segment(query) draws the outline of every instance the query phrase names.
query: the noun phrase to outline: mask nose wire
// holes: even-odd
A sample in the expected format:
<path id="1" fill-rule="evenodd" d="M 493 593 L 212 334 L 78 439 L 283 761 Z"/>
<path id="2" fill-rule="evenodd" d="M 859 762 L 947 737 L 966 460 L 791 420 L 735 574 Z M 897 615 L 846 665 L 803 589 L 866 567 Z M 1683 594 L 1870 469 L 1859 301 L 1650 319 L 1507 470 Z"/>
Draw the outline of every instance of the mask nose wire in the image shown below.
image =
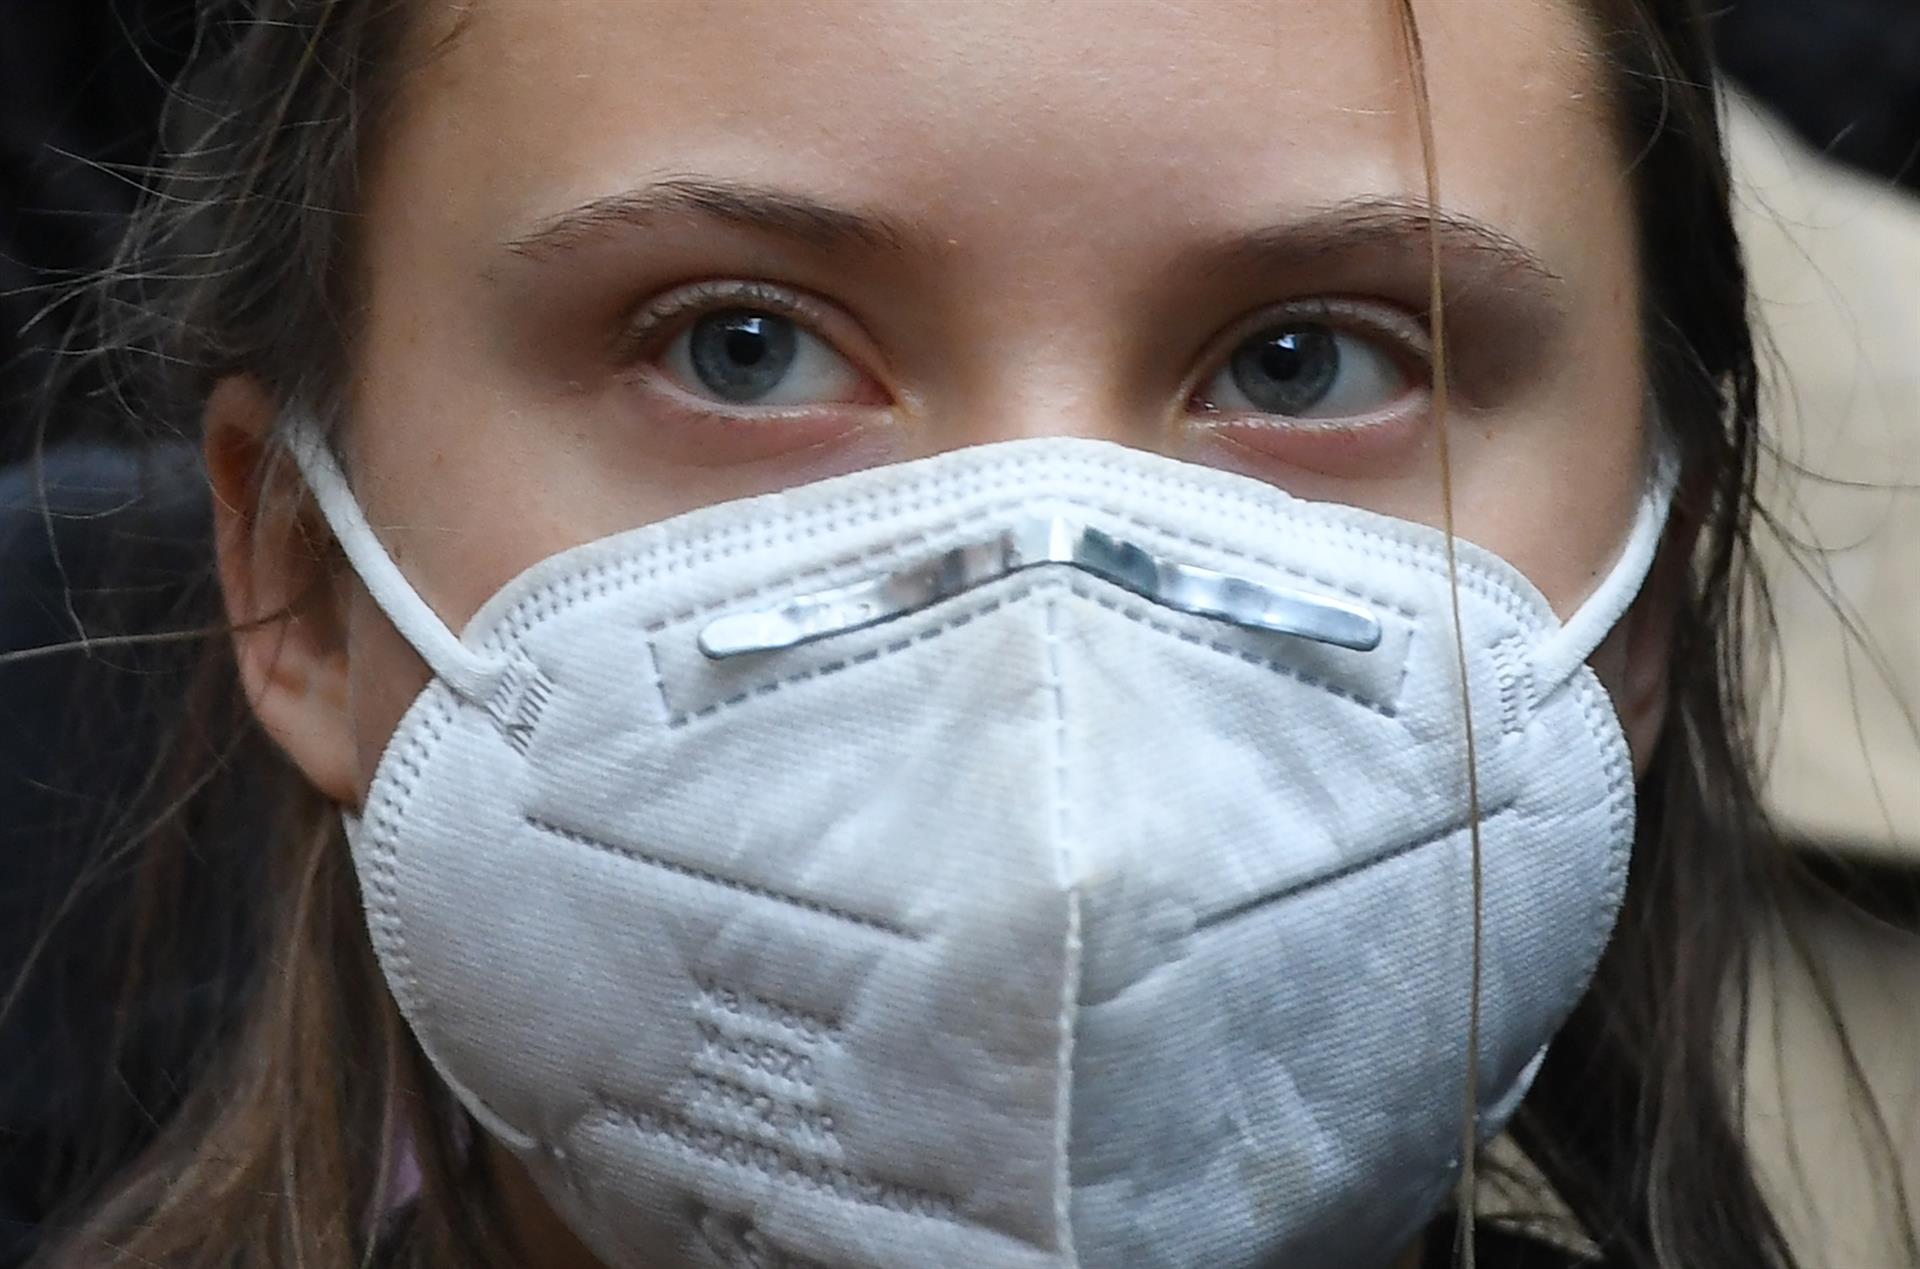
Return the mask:
<path id="1" fill-rule="evenodd" d="M 382 612 L 440 679 L 469 701 L 483 702 L 498 688 L 506 667 L 505 659 L 488 657 L 467 646 L 427 604 L 397 566 L 366 519 L 333 452 L 315 424 L 301 419 L 289 428 L 289 449 L 307 485 L 352 567 Z"/>

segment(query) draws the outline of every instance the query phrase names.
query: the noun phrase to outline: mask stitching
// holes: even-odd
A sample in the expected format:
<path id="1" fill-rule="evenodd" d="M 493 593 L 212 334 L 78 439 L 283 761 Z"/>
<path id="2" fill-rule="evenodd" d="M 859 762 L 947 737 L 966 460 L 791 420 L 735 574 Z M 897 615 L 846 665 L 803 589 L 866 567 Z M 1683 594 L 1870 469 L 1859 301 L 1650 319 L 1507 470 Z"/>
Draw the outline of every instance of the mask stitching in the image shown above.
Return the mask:
<path id="1" fill-rule="evenodd" d="M 776 1181 L 796 1182 L 836 1193 L 852 1201 L 961 1224 L 955 1200 L 943 1194 L 879 1179 L 846 1165 L 817 1081 L 817 1057 L 840 1042 L 840 1021 L 694 975 L 700 993 L 693 1010 L 701 1043 L 691 1058 L 692 1093 L 681 1106 L 644 1106 L 603 1094 L 564 1133 L 568 1141 L 605 1123 L 666 1141 L 713 1164 L 749 1168 Z"/>
<path id="2" fill-rule="evenodd" d="M 703 1163 L 718 1163 L 755 1172 L 771 1181 L 796 1183 L 851 1203 L 954 1225 L 974 1225 L 961 1218 L 953 1198 L 923 1189 L 880 1180 L 839 1165 L 807 1157 L 775 1145 L 729 1137 L 724 1131 L 695 1124 L 678 1114 L 662 1114 L 604 1099 L 578 1121 L 570 1135 L 585 1135 L 607 1126 L 664 1142 L 696 1157 Z"/>
<path id="3" fill-rule="evenodd" d="M 1236 659 L 1347 701 L 1385 718 L 1398 719 L 1400 705 L 1416 654 L 1415 647 L 1421 631 L 1420 620 L 1409 613 L 1401 613 L 1407 620 L 1407 640 L 1398 678 L 1389 699 L 1378 702 L 1277 660 L 1261 657 L 1244 649 L 1216 640 L 1207 640 L 1154 615 L 1158 610 L 1147 601 L 1134 599 L 1122 600 L 1085 584 L 1076 578 L 1066 584 L 1072 593 L 1124 618 L 1187 644 Z"/>
<path id="4" fill-rule="evenodd" d="M 674 722 L 674 711 L 670 703 L 665 677 L 655 640 L 650 637 L 640 640 L 648 666 L 655 696 L 660 705 L 662 717 L 670 727 L 678 725 Z"/>
<path id="5" fill-rule="evenodd" d="M 1053 1208 L 1058 1249 L 1068 1264 L 1077 1263 L 1071 1208 L 1071 1165 L 1070 1142 L 1075 1044 L 1082 963 L 1080 895 L 1074 868 L 1065 691 L 1060 652 L 1059 596 L 1057 585 L 1044 601 L 1046 660 L 1052 718 L 1052 790 L 1056 864 L 1067 904 L 1060 1010 L 1055 1021 L 1058 1035 Z"/>
<path id="6" fill-rule="evenodd" d="M 769 517 L 766 521 L 723 531 L 674 547 L 664 561 L 654 548 L 641 548 L 639 555 L 615 558 L 543 582 L 495 621 L 483 646 L 496 649 L 575 604 L 754 550 L 797 542 L 880 520 L 899 512 L 917 512 L 964 495 L 951 490 L 927 494 L 896 509 L 890 502 L 815 524 L 824 511 L 859 507 L 857 498 L 807 512 L 795 523 Z M 1326 516 L 1299 515 L 1297 508 L 1316 504 L 1295 503 L 1295 521 L 1286 527 L 1367 555 L 1409 565 L 1435 577 L 1445 572 L 1445 554 Z M 1049 495 L 1176 542 L 1281 571 L 1407 616 L 1401 606 L 1271 559 L 1155 524 L 1101 501 L 1062 493 Z M 1462 587 L 1493 603 L 1515 621 L 1533 630 L 1549 628 L 1541 616 L 1508 581 L 1470 559 L 1462 559 L 1457 570 Z M 1033 495 L 1020 495 L 957 518 L 876 551 L 861 552 L 802 577 L 888 557 L 934 534 L 946 533 L 1032 500 Z M 1244 522 L 1257 520 L 1250 499 L 1234 499 L 1248 506 L 1218 507 L 1219 492 L 1168 482 L 1216 500 L 1216 505 L 1196 508 L 1203 513 L 1225 510 Z M 782 531 L 695 554 L 695 547 L 771 528 Z M 1254 527 L 1270 532 L 1285 521 L 1271 514 Z M 762 586 L 717 604 L 723 606 L 765 592 Z M 686 616 L 666 621 L 684 620 L 706 610 L 698 607 Z M 1167 492 L 1149 485 L 1148 493 Z"/>
<path id="7" fill-rule="evenodd" d="M 514 657 L 507 664 L 498 689 L 488 698 L 483 707 L 499 729 L 502 736 L 515 751 L 523 755 L 527 753 L 540 718 L 551 698 L 554 687 L 553 681 L 523 654 Z"/>
<path id="8" fill-rule="evenodd" d="M 1341 882 L 1377 866 L 1390 863 L 1457 836 L 1469 830 L 1470 820 L 1463 816 L 1437 830 L 1328 870 L 1196 916 L 1192 927 L 1196 934 L 1208 934 L 1267 908 Z M 1480 822 L 1483 828 L 1518 810 L 1517 798 L 1503 801 L 1481 815 Z"/>
<path id="9" fill-rule="evenodd" d="M 840 1036 L 844 1027 L 839 1019 L 780 1001 L 756 992 L 723 985 L 718 980 L 704 974 L 696 973 L 690 976 L 704 998 L 714 1009 L 751 1021 L 759 1021 L 796 1034 L 807 1041 Z"/>
<path id="10" fill-rule="evenodd" d="M 400 724 L 406 733 L 402 744 L 391 752 L 392 767 L 382 772 L 378 792 L 367 808 L 368 851 L 367 887 L 372 893 L 368 907 L 378 920 L 388 951 L 389 974 L 396 995 L 411 1014 L 425 1005 L 398 912 L 397 838 L 399 821 L 404 818 L 416 787 L 423 777 L 427 752 L 441 742 L 452 717 L 442 700 L 429 696 L 414 725 Z"/>
<path id="11" fill-rule="evenodd" d="M 695 1027 L 702 1043 L 690 1060 L 692 1092 L 680 1114 L 691 1122 L 725 1131 L 744 1139 L 765 1142 L 810 1157 L 843 1152 L 817 1083 L 819 1054 L 839 1044 L 839 1030 L 818 1019 L 810 1029 L 784 1024 L 776 1008 L 749 993 L 726 990 L 719 994 L 704 991 L 695 1001 Z"/>
<path id="12" fill-rule="evenodd" d="M 613 842 L 529 815 L 524 818 L 524 824 L 538 832 L 612 856 L 691 880 L 758 898 L 905 941 L 920 941 L 923 935 L 885 919 L 845 909 L 817 900 L 787 893 L 738 878 L 726 876 L 651 853 L 634 846 Z"/>
<path id="13" fill-rule="evenodd" d="M 368 833 L 365 869 L 359 869 L 365 890 L 370 930 L 377 924 L 381 933 L 374 944 L 396 1002 L 443 1079 L 504 1142 L 518 1149 L 532 1149 L 537 1139 L 507 1121 L 484 1099 L 450 1076 L 423 1034 L 432 1028 L 433 1001 L 420 987 L 399 907 L 398 856 L 398 824 L 406 815 L 430 753 L 444 738 L 455 717 L 439 683 L 431 683 L 415 705 L 419 712 L 403 718 L 395 737 L 405 733 L 404 743 L 382 758 L 376 777 L 376 793 L 369 801 L 365 823 Z M 388 755 L 395 765 L 387 768 Z"/>
<path id="14" fill-rule="evenodd" d="M 1597 910 L 1584 961 L 1591 972 L 1610 940 L 1627 883 L 1635 829 L 1637 793 L 1631 761 L 1631 753 L 1617 715 L 1592 669 L 1583 667 L 1576 681 L 1577 697 L 1588 725 L 1586 734 L 1602 751 L 1597 755 L 1610 785 L 1607 808 L 1611 823 L 1607 868 L 1612 900 Z"/>
<path id="15" fill-rule="evenodd" d="M 1248 664 L 1349 702 L 1381 717 L 1397 720 L 1400 699 L 1410 671 L 1417 624 L 1410 629 L 1407 652 L 1392 699 L 1380 704 L 1348 689 L 1275 660 L 1220 641 L 1210 641 L 1160 621 L 1142 610 L 1146 601 L 1131 609 L 1123 601 L 1096 593 L 1076 582 L 1037 581 L 952 614 L 947 620 L 902 639 L 755 686 L 692 711 L 678 710 L 668 696 L 664 680 L 656 673 L 655 680 L 670 727 L 676 730 L 796 684 L 826 678 L 940 638 L 1002 607 L 1024 601 L 1040 590 L 1065 589 L 1122 617 L 1180 641 Z M 650 641 L 649 656 L 658 666 L 658 655 Z"/>
<path id="16" fill-rule="evenodd" d="M 748 1036 L 729 1036 L 718 1023 L 701 1020 L 694 1025 L 707 1053 L 712 1055 L 727 1069 L 742 1073 L 753 1072 L 802 1088 L 811 1089 L 817 1076 L 817 1068 L 813 1054 L 774 1041 Z M 742 1087 L 734 1080 L 734 1087 Z"/>
<path id="17" fill-rule="evenodd" d="M 735 1134 L 751 1140 L 769 1140 L 759 1133 L 770 1134 L 774 1140 L 791 1144 L 797 1150 L 821 1151 L 840 1148 L 830 1115 L 799 1103 L 776 1100 L 773 1095 L 737 1080 L 703 1072 L 693 1077 L 689 1106 L 713 1117 L 733 1120 Z"/>
<path id="18" fill-rule="evenodd" d="M 730 1040 L 710 1024 L 704 1029 L 695 1027 L 707 1047 L 705 1057 L 729 1059 L 731 1066 L 722 1066 L 716 1061 L 702 1061 L 698 1054 L 692 1069 L 696 1079 L 725 1085 L 742 1092 L 758 1096 L 794 1098 L 814 1093 L 808 1081 L 812 1069 L 809 1064 L 804 1074 L 790 1074 L 793 1064 L 772 1060 L 753 1059 L 746 1051 L 735 1048 Z M 827 1041 L 823 1038 L 815 1044 L 824 1045 Z M 780 1050 L 799 1057 L 790 1050 Z M 830 1122 L 821 1126 L 831 1128 Z"/>
<path id="19" fill-rule="evenodd" d="M 1527 657 L 1524 636 L 1513 635 L 1492 644 L 1489 650 L 1494 663 L 1503 735 L 1517 734 L 1525 724 L 1526 706 L 1531 703 L 1530 664 Z"/>
<path id="20" fill-rule="evenodd" d="M 686 621 L 716 613 L 754 599 L 841 572 L 868 571 L 917 550 L 936 539 L 954 535 L 978 523 L 997 518 L 1026 505 L 1032 499 L 1020 496 L 983 507 L 875 548 L 763 582 L 745 590 L 699 604 L 648 624 L 649 634 Z M 1112 506 L 1081 500 L 1062 499 L 1085 509 L 1122 521 L 1132 528 L 1162 537 L 1181 546 L 1214 552 L 1230 559 L 1287 575 L 1290 579 L 1322 588 L 1410 619 L 1413 615 L 1405 606 L 1294 563 L 1288 563 L 1151 522 Z M 594 598 L 615 592 L 643 580 L 654 580 L 661 570 L 630 578 L 609 578 Z M 669 576 L 728 556 L 669 562 L 663 571 Z M 791 539 L 766 545 L 792 545 Z"/>

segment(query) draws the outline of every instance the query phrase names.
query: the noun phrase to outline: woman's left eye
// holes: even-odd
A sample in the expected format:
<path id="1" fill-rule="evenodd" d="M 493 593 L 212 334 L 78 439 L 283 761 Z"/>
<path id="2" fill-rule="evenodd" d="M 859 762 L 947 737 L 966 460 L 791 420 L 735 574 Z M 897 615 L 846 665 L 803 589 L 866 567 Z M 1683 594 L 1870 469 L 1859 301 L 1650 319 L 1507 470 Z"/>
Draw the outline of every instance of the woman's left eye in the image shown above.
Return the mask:
<path id="1" fill-rule="evenodd" d="M 1381 412 L 1404 398 L 1416 385 L 1400 359 L 1380 346 L 1382 341 L 1318 322 L 1288 319 L 1267 326 L 1240 340 L 1217 371 L 1195 392 L 1195 406 L 1209 413 L 1270 416 L 1306 420 L 1330 420 L 1363 417 Z"/>
<path id="2" fill-rule="evenodd" d="M 844 356 L 792 318 L 777 312 L 745 306 L 713 310 L 691 321 L 668 342 L 658 357 L 662 368 L 681 390 L 727 406 L 790 407 L 859 401 L 866 377 Z"/>

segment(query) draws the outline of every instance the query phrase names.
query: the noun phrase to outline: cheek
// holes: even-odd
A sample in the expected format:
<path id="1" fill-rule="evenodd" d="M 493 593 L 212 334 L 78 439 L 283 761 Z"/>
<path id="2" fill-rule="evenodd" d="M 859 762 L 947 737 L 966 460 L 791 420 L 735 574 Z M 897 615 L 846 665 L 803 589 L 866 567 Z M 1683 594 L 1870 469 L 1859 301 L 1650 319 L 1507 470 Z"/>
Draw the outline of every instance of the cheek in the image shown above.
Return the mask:
<path id="1" fill-rule="evenodd" d="M 356 584 L 349 602 L 348 656 L 350 707 L 359 767 L 359 788 L 363 799 L 382 754 L 399 721 L 432 677 L 426 666 L 388 621 L 363 588 Z"/>

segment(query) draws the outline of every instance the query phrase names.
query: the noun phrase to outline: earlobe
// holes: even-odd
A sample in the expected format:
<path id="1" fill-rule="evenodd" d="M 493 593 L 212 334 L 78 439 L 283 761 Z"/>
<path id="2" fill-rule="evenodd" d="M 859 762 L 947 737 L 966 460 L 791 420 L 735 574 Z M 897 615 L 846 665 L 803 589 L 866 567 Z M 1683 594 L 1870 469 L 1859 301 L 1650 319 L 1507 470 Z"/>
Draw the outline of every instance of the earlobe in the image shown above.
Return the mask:
<path id="1" fill-rule="evenodd" d="M 209 396 L 204 419 L 204 452 L 212 492 L 218 569 L 242 684 L 261 724 L 315 786 L 334 800 L 349 804 L 357 798 L 358 781 L 343 600 L 334 585 L 323 536 L 309 528 L 306 495 L 290 463 L 274 461 L 273 428 L 279 409 L 263 385 L 248 376 L 223 379 Z"/>

